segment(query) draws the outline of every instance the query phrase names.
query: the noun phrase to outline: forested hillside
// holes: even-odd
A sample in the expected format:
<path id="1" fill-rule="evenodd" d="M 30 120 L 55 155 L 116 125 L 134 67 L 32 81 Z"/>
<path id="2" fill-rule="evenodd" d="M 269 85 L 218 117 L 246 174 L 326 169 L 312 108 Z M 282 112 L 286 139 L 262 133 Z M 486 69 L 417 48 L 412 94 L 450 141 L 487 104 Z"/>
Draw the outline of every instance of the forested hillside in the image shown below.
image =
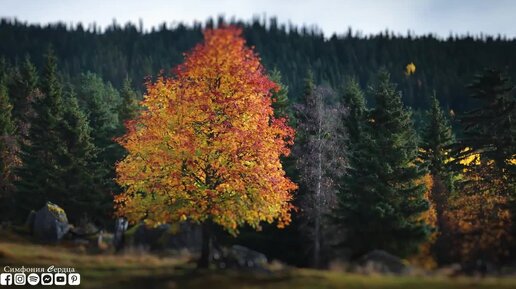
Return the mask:
<path id="1" fill-rule="evenodd" d="M 460 112 L 469 106 L 465 85 L 470 82 L 474 75 L 489 67 L 505 70 L 511 76 L 516 75 L 516 54 L 512 53 L 516 48 L 516 41 L 499 36 L 484 36 L 454 35 L 444 39 L 430 35 L 426 36 L 396 35 L 387 31 L 378 35 L 365 36 L 350 29 L 342 35 L 324 36 L 318 29 L 281 24 L 276 19 L 258 20 L 237 24 L 242 27 L 248 44 L 255 46 L 265 67 L 269 69 L 278 68 L 282 74 L 284 82 L 288 85 L 290 98 L 296 101 L 300 97 L 304 78 L 310 68 L 313 72 L 317 83 L 327 83 L 336 88 L 341 86 L 346 76 L 356 76 L 362 86 L 369 84 L 378 69 L 384 67 L 389 71 L 403 93 L 404 102 L 416 109 L 429 107 L 429 97 L 435 92 L 442 105 Z M 78 25 L 71 27 L 65 24 L 58 24 L 47 26 L 33 26 L 11 20 L 1 20 L 0 25 L 0 54 L 13 62 L 22 61 L 28 54 L 39 68 L 43 63 L 43 53 L 49 44 L 53 46 L 60 63 L 60 69 L 65 77 L 70 78 L 84 71 L 92 71 L 119 88 L 127 75 L 142 89 L 145 76 L 156 76 L 161 70 L 168 71 L 183 60 L 183 52 L 187 51 L 202 39 L 202 28 L 220 24 L 223 19 L 196 24 L 192 26 L 179 25 L 164 25 L 145 32 L 136 24 L 113 24 L 104 31 L 93 25 Z M 405 66 L 413 62 L 416 67 L 416 72 L 408 77 L 405 72 Z M 343 32 L 348 28 L 342 27 Z"/>

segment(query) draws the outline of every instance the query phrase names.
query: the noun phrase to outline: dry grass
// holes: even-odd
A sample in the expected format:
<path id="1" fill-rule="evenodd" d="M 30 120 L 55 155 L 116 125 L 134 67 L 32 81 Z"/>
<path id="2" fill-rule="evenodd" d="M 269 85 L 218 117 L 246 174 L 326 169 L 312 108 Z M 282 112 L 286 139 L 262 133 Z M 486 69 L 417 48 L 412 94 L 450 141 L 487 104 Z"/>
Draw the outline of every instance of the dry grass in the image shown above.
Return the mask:
<path id="1" fill-rule="evenodd" d="M 335 271 L 322 271 L 303 269 L 284 268 L 276 264 L 273 273 L 254 274 L 231 271 L 216 271 L 212 270 L 202 271 L 195 270 L 194 265 L 187 257 L 160 257 L 140 252 L 133 252 L 129 254 L 117 255 L 110 253 L 92 254 L 80 249 L 76 246 L 54 246 L 33 244 L 25 239 L 0 232 L 0 265 L 40 267 L 47 267 L 51 265 L 58 267 L 74 267 L 82 276 L 82 287 L 89 288 L 179 288 L 183 289 L 206 288 L 212 289 L 255 288 L 275 289 L 290 288 L 300 289 L 361 288 L 365 289 L 426 288 L 461 288 L 465 289 L 496 288 L 516 288 L 516 278 L 493 278 L 479 279 L 462 277 L 458 278 L 434 277 L 418 277 L 370 276 L 346 273 Z"/>

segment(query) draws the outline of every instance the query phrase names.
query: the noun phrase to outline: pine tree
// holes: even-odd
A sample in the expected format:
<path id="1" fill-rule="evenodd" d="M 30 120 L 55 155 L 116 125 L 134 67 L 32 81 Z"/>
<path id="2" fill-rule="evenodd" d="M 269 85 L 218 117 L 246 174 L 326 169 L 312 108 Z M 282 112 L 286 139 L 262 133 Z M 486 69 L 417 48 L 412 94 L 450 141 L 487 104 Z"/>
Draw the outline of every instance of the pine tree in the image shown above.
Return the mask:
<path id="1" fill-rule="evenodd" d="M 303 81 L 303 91 L 302 89 L 303 96 L 300 102 L 306 104 L 307 99 L 311 97 L 315 88 L 315 82 L 313 72 L 311 69 L 308 69 L 306 73 L 305 77 Z"/>
<path id="2" fill-rule="evenodd" d="M 285 117 L 292 121 L 292 112 L 290 106 L 288 95 L 288 87 L 282 81 L 281 74 L 279 70 L 275 68 L 271 73 L 270 78 L 273 82 L 275 82 L 278 86 L 277 90 L 273 90 L 272 94 L 273 104 L 274 111 L 275 117 Z"/>
<path id="3" fill-rule="evenodd" d="M 32 209 L 36 209 L 41 206 L 47 201 L 51 201 L 59 203 L 59 196 L 63 194 L 64 190 L 59 185 L 62 180 L 60 178 L 61 161 L 66 151 L 65 145 L 61 139 L 60 128 L 63 110 L 64 110 L 61 94 L 61 88 L 57 78 L 56 65 L 56 59 L 51 50 L 49 50 L 46 56 L 46 63 L 44 69 L 44 73 L 41 84 L 43 96 L 36 100 L 34 106 L 35 114 L 31 120 L 31 126 L 29 130 L 28 143 L 22 144 L 22 150 L 21 154 L 22 166 L 18 172 L 19 180 L 17 187 L 17 207 L 20 208 L 21 217 L 25 217 L 26 213 Z"/>
<path id="4" fill-rule="evenodd" d="M 431 106 L 428 112 L 428 121 L 422 135 L 421 157 L 428 163 L 430 171 L 434 177 L 444 181 L 448 189 L 452 189 L 452 176 L 450 164 L 448 164 L 448 160 L 451 156 L 450 147 L 454 142 L 454 138 L 451 126 L 442 109 L 438 100 L 435 95 L 431 97 Z"/>
<path id="5" fill-rule="evenodd" d="M 487 69 L 482 75 L 478 75 L 474 81 L 469 87 L 472 92 L 471 97 L 479 101 L 479 108 L 464 113 L 460 119 L 464 131 L 463 136 L 459 141 L 456 153 L 458 162 L 470 158 L 477 158 L 472 162 L 467 162 L 468 170 L 475 171 L 482 176 L 473 180 L 468 180 L 463 184 L 467 187 L 471 183 L 476 190 L 487 191 L 496 191 L 495 193 L 515 196 L 516 166 L 514 161 L 516 153 L 516 107 L 515 88 L 506 75 L 497 70 Z"/>
<path id="6" fill-rule="evenodd" d="M 102 169 L 97 161 L 97 155 L 98 150 L 94 145 L 90 127 L 87 119 L 85 115 L 80 109 L 76 98 L 72 90 L 64 100 L 65 107 L 63 114 L 60 131 L 62 140 L 66 143 L 66 152 L 62 157 L 60 172 L 61 181 L 60 188 L 63 189 L 63 196 L 59 196 L 60 202 L 71 218 L 76 220 L 83 217 L 93 217 L 100 220 L 110 217 L 111 203 L 109 193 L 103 183 L 105 177 L 103 173 L 98 171 Z"/>
<path id="7" fill-rule="evenodd" d="M 466 215 L 472 215 L 471 219 L 478 218 L 482 229 L 480 233 L 464 230 L 455 235 L 459 243 L 474 243 L 470 254 L 481 260 L 499 261 L 515 255 L 516 249 L 513 242 L 507 241 L 516 231 L 515 221 L 516 217 L 516 162 L 516 146 L 515 142 L 516 130 L 516 108 L 515 87 L 504 73 L 489 68 L 482 74 L 477 76 L 469 87 L 472 98 L 477 100 L 478 107 L 461 115 L 459 119 L 463 129 L 462 137 L 458 140 L 454 151 L 455 163 L 460 174 L 461 178 L 458 184 L 461 195 L 457 198 L 457 202 L 469 202 L 468 206 L 459 206 L 452 212 L 462 218 Z M 485 237 L 492 236 L 496 229 L 495 239 Z M 513 226 L 507 226 L 510 222 Z"/>
<path id="8" fill-rule="evenodd" d="M 43 95 L 35 100 L 34 107 L 34 116 L 32 117 L 27 142 L 22 144 L 21 158 L 22 164 L 18 171 L 17 192 L 16 196 L 17 206 L 21 218 L 25 217 L 28 211 L 43 206 L 48 200 L 61 205 L 66 211 L 71 220 L 76 219 L 86 213 L 94 213 L 97 208 L 90 195 L 96 189 L 93 182 L 88 181 L 88 168 L 94 154 L 92 145 L 89 141 L 89 131 L 84 117 L 79 114 L 76 102 L 63 98 L 61 85 L 58 79 L 57 70 L 57 60 L 52 51 L 48 51 L 41 85 Z"/>
<path id="9" fill-rule="evenodd" d="M 121 102 L 120 96 L 117 90 L 108 83 L 104 83 L 100 77 L 92 73 L 85 73 L 80 76 L 75 86 L 75 89 L 80 106 L 87 116 L 91 130 L 91 139 L 97 150 L 95 162 L 98 164 L 99 181 L 106 191 L 115 192 L 118 188 L 113 180 L 115 176 L 114 169 L 115 163 L 123 157 L 123 150 L 113 139 L 118 136 L 119 127 L 119 123 L 117 110 Z"/>
<path id="10" fill-rule="evenodd" d="M 120 94 L 121 100 L 121 104 L 118 110 L 119 118 L 121 126 L 125 132 L 125 128 L 123 128 L 123 123 L 128 120 L 131 120 L 136 118 L 139 112 L 140 108 L 137 94 L 132 88 L 132 84 L 130 78 L 126 77 L 123 84 Z"/>
<path id="11" fill-rule="evenodd" d="M 406 256 L 416 250 L 419 244 L 427 238 L 431 228 L 416 219 L 429 208 L 424 198 L 425 187 L 415 182 L 423 176 L 424 171 L 419 168 L 417 161 L 417 137 L 412 125 L 410 113 L 403 106 L 400 95 L 390 81 L 389 76 L 386 72 L 380 72 L 378 82 L 369 90 L 376 103 L 376 107 L 365 120 L 365 125 L 359 129 L 359 138 L 352 147 L 350 158 L 350 169 L 344 179 L 344 184 L 338 196 L 339 206 L 335 213 L 335 218 L 345 232 L 345 239 L 342 245 L 351 251 L 351 257 L 356 257 L 374 249 L 382 249 L 401 256 Z M 350 111 L 362 110 L 360 94 L 356 94 L 357 101 L 350 105 Z"/>
<path id="12" fill-rule="evenodd" d="M 11 114 L 12 106 L 10 103 L 6 83 L 7 74 L 3 74 L 3 70 L 0 70 L 0 205 L 1 212 L 0 216 L 6 215 L 7 210 L 12 209 L 12 199 L 14 175 L 13 172 L 17 162 L 17 144 L 15 134 L 15 124 Z"/>
<path id="13" fill-rule="evenodd" d="M 366 104 L 363 92 L 360 87 L 356 79 L 352 78 L 346 82 L 344 89 L 343 98 L 349 110 L 349 114 L 345 122 L 348 133 L 348 141 L 350 145 L 357 143 L 361 136 L 361 132 L 365 123 L 365 117 L 368 113 L 367 111 Z"/>
<path id="14" fill-rule="evenodd" d="M 10 87 L 13 105 L 14 105 L 13 114 L 17 121 L 20 133 L 23 137 L 27 137 L 29 128 L 29 119 L 34 112 L 32 108 L 32 105 L 36 98 L 41 94 L 38 88 L 39 76 L 35 67 L 28 56 L 27 56 L 22 64 L 20 68 L 15 69 L 12 83 Z"/>

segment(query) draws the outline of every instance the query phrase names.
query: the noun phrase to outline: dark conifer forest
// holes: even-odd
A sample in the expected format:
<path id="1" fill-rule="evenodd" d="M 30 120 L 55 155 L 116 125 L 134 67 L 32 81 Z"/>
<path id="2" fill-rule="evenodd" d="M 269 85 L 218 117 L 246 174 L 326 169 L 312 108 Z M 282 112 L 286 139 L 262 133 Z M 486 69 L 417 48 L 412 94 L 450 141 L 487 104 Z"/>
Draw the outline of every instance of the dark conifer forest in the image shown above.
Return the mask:
<path id="1" fill-rule="evenodd" d="M 446 38 L 429 35 L 421 36 L 401 35 L 388 31 L 375 35 L 364 35 L 349 28 L 347 34 L 326 36 L 317 28 L 282 24 L 276 18 L 265 20 L 256 19 L 252 21 L 234 23 L 244 28 L 244 36 L 249 46 L 255 46 L 264 66 L 269 70 L 276 68 L 281 72 L 283 81 L 289 88 L 289 97 L 296 102 L 302 93 L 303 82 L 308 70 L 312 70 L 317 83 L 325 83 L 336 88 L 341 86 L 346 76 L 354 76 L 363 87 L 367 86 L 381 67 L 392 74 L 392 79 L 403 93 L 404 103 L 415 109 L 424 109 L 430 105 L 430 98 L 434 93 L 444 107 L 460 111 L 474 105 L 467 95 L 466 85 L 485 68 L 496 68 L 512 76 L 516 73 L 514 66 L 516 56 L 512 52 L 516 45 L 516 41 L 499 35 L 451 35 Z M 225 23 L 224 19 L 212 20 L 191 26 L 164 24 L 145 32 L 136 23 L 120 24 L 115 23 L 103 30 L 91 24 L 66 25 L 65 23 L 43 26 L 27 25 L 15 20 L 3 19 L 0 24 L 0 36 L 3 41 L 0 47 L 0 54 L 13 64 L 22 63 L 27 54 L 38 68 L 44 65 L 44 52 L 51 44 L 59 60 L 59 70 L 67 80 L 84 72 L 93 72 L 117 88 L 121 87 L 126 77 L 132 79 L 136 88 L 142 91 L 144 80 L 148 77 L 154 77 L 161 71 L 167 73 L 184 59 L 182 55 L 202 39 L 202 30 L 206 27 L 212 27 Z M 417 67 L 416 73 L 409 78 L 405 73 L 405 66 L 413 62 Z"/>

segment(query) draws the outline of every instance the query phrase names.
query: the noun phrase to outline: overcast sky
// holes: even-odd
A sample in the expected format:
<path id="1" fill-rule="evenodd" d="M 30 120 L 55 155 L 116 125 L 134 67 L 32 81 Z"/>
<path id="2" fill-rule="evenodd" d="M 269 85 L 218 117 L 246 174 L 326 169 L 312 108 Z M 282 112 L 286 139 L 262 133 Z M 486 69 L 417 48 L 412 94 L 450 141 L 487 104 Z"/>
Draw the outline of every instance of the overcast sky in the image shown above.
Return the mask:
<path id="1" fill-rule="evenodd" d="M 141 18 L 146 28 L 162 23 L 203 21 L 212 16 L 224 15 L 229 18 L 233 16 L 239 19 L 248 20 L 257 15 L 277 16 L 280 22 L 286 23 L 290 21 L 298 25 L 317 25 L 328 36 L 334 33 L 344 33 L 349 26 L 366 34 L 375 33 L 387 29 L 404 34 L 409 30 L 419 34 L 433 33 L 445 37 L 451 32 L 461 34 L 468 32 L 472 34 L 501 34 L 510 37 L 516 37 L 516 1 L 510 0 L 339 0 L 239 0 L 184 0 L 180 1 L 152 0 L 44 0 L 0 0 L 0 17 L 16 17 L 20 20 L 32 23 L 46 23 L 60 21 L 68 23 L 82 23 L 87 24 L 95 22 L 102 27 L 110 24 L 116 17 L 118 24 L 130 21 L 137 23 Z"/>

